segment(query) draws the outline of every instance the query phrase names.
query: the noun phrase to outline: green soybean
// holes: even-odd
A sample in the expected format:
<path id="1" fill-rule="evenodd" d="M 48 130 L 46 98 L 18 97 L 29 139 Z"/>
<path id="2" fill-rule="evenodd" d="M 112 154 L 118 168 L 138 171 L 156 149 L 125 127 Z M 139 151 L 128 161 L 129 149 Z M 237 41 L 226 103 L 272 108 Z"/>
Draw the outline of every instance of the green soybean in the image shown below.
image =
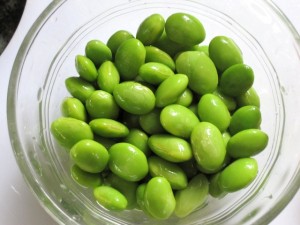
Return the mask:
<path id="1" fill-rule="evenodd" d="M 79 55 L 78 54 L 75 58 L 75 63 L 76 69 L 81 78 L 82 78 L 87 81 L 92 82 L 96 81 L 98 74 L 97 70 L 94 64 L 90 59 L 85 56 Z"/>
<path id="2" fill-rule="evenodd" d="M 140 116 L 139 119 L 139 124 L 142 129 L 147 133 L 149 134 L 164 133 L 165 131 L 161 124 L 160 119 L 161 110 L 157 108 L 151 111 L 151 112 Z"/>
<path id="3" fill-rule="evenodd" d="M 189 88 L 198 94 L 202 95 L 204 94 L 213 92 L 217 88 L 218 82 L 218 74 L 215 66 L 211 59 L 203 52 L 191 51 L 187 51 L 182 53 L 177 57 L 176 62 L 176 68 L 178 73 L 184 74 L 188 76 L 189 80 Z"/>
<path id="4" fill-rule="evenodd" d="M 147 159 L 144 153 L 139 149 L 133 145 L 128 143 L 121 143 L 114 144 L 109 150 L 110 159 L 109 162 L 109 167 L 111 171 L 120 177 L 128 181 L 139 181 L 143 179 L 147 175 L 148 171 L 148 166 Z"/>
<path id="5" fill-rule="evenodd" d="M 65 117 L 61 117 L 52 122 L 51 127 L 51 132 L 54 137 L 58 143 L 62 146 L 67 148 L 68 150 L 75 144 L 79 141 L 85 139 L 93 139 L 94 137 L 93 133 L 89 125 L 83 121 L 77 119 Z"/>
<path id="6" fill-rule="evenodd" d="M 137 82 L 131 81 L 127 81 L 121 83 L 116 86 L 113 92 L 113 95 L 118 105 L 124 110 L 130 113 L 139 115 L 146 114 L 153 110 L 155 106 L 155 96 L 153 92 L 147 87 Z"/>
<path id="7" fill-rule="evenodd" d="M 165 27 L 165 21 L 163 16 L 159 14 L 152 14 L 142 21 L 142 22 L 139 26 L 137 31 L 136 38 L 140 40 L 144 45 L 150 45 L 152 44 L 159 39 L 163 32 Z"/>
<path id="8" fill-rule="evenodd" d="M 110 138 L 120 138 L 125 137 L 128 135 L 129 131 L 127 127 L 121 123 L 115 120 L 103 118 L 99 118 L 101 119 L 95 119 L 91 120 L 89 124 L 94 133 L 100 136 Z"/>
<path id="9" fill-rule="evenodd" d="M 172 135 L 166 134 L 156 134 L 149 137 L 148 144 L 150 148 L 154 153 L 162 158 L 171 162 L 183 162 L 187 161 L 191 159 L 193 155 L 191 145 L 185 140 L 181 138 Z"/>
<path id="10" fill-rule="evenodd" d="M 199 123 L 199 119 L 197 117 L 192 111 L 185 107 L 177 104 L 173 104 L 167 106 L 163 108 L 160 115 L 160 119 L 161 123 L 165 130 L 172 134 L 176 136 L 185 138 L 189 138 L 195 126 Z"/>
<path id="11" fill-rule="evenodd" d="M 98 186 L 100 187 L 96 187 L 93 192 L 94 196 L 98 203 L 104 207 L 109 210 L 122 210 L 126 209 L 128 203 L 126 197 L 120 192 L 114 188 L 107 186 Z"/>
<path id="12" fill-rule="evenodd" d="M 70 156 L 71 158 L 75 163 L 78 167 L 87 172 L 94 173 L 98 173 L 103 171 L 106 167 L 109 159 L 109 155 L 106 148 L 104 146 L 97 142 L 93 140 L 82 140 L 78 142 L 71 148 L 70 152 Z"/>
<path id="13" fill-rule="evenodd" d="M 98 74 L 97 83 L 100 89 L 107 92 L 112 94 L 115 87 L 120 81 L 120 76 L 118 71 L 113 62 L 109 61 L 105 61 L 107 62 L 102 63 L 98 70 Z"/>
<path id="14" fill-rule="evenodd" d="M 166 178 L 160 177 L 153 177 L 147 184 L 144 193 L 144 201 L 146 210 L 148 211 L 150 215 L 157 219 L 165 219 L 169 218 L 172 214 L 175 208 L 176 204 L 175 198 L 170 184 L 167 180 Z"/>
<path id="15" fill-rule="evenodd" d="M 110 36 L 107 42 L 107 45 L 110 49 L 113 55 L 115 55 L 117 51 L 117 50 L 121 44 L 125 41 L 129 39 L 134 38 L 133 33 L 132 35 L 129 31 L 123 30 L 118 30 Z"/>
<path id="16" fill-rule="evenodd" d="M 206 94 L 201 97 L 199 102 L 198 105 L 198 113 L 200 120 L 205 122 L 209 122 L 215 125 L 221 132 L 225 131 L 228 127 L 230 123 L 231 118 L 230 113 L 228 109 L 221 99 L 217 96 L 213 94 Z"/>
<path id="17" fill-rule="evenodd" d="M 144 64 L 146 55 L 146 51 L 144 46 L 141 41 L 138 40 L 134 38 L 132 38 L 123 42 L 118 49 L 115 56 L 115 64 L 119 72 L 122 79 L 125 80 L 131 80 L 135 78 L 138 74 L 139 68 Z"/>
<path id="18" fill-rule="evenodd" d="M 78 77 L 70 77 L 65 80 L 65 85 L 69 93 L 74 97 L 78 99 L 82 102 L 85 103 L 86 99 L 95 91 L 95 87 L 90 83 Z"/>
<path id="19" fill-rule="evenodd" d="M 61 105 L 61 111 L 63 116 L 65 117 L 69 117 L 80 120 L 85 121 L 87 121 L 87 113 L 83 103 L 79 100 L 76 98 L 70 97 L 68 97 L 64 99 Z"/>
<path id="20" fill-rule="evenodd" d="M 183 105 L 181 106 L 189 107 L 193 101 L 193 94 L 191 90 L 187 88 L 188 89 L 185 89 L 183 93 L 180 95 L 175 103 L 176 104 Z"/>
<path id="21" fill-rule="evenodd" d="M 222 191 L 227 192 L 233 192 L 237 191 L 246 187 L 254 180 L 257 175 L 258 171 L 258 166 L 256 160 L 252 158 L 242 158 L 236 160 L 230 164 L 222 171 L 221 171 L 218 179 L 219 181 L 219 186 Z"/>
<path id="22" fill-rule="evenodd" d="M 195 17 L 189 14 L 185 13 L 174 13 L 167 18 L 165 26 L 165 29 L 168 36 L 171 40 L 177 43 L 190 46 L 198 44 L 204 41 L 206 35 L 205 30 L 201 22 Z"/>
<path id="23" fill-rule="evenodd" d="M 208 45 L 195 45 L 191 47 L 186 50 L 197 51 L 202 52 L 206 54 L 208 57 L 209 55 L 209 51 L 208 47 L 209 49 Z"/>
<path id="24" fill-rule="evenodd" d="M 103 63 L 103 62 L 112 60 L 112 53 L 109 47 L 101 41 L 99 40 L 92 40 L 88 42 L 85 48 L 85 52 L 86 56 L 87 57 L 92 61 L 97 68 Z"/>
<path id="25" fill-rule="evenodd" d="M 101 144 L 107 149 L 108 149 L 113 145 L 116 143 L 117 143 L 118 140 L 113 138 L 108 138 L 102 137 L 96 134 L 95 136 L 94 134 L 94 140 Z"/>
<path id="26" fill-rule="evenodd" d="M 191 179 L 186 188 L 182 190 L 177 191 L 175 195 L 176 203 L 176 207 L 174 212 L 177 217 L 181 218 L 185 217 L 194 211 L 198 208 L 203 204 L 204 204 L 208 196 L 209 186 L 208 180 L 207 180 L 206 176 L 202 174 L 198 174 L 198 175 Z"/>
<path id="27" fill-rule="evenodd" d="M 253 156 L 259 153 L 266 148 L 266 147 L 268 143 L 268 135 L 264 132 L 258 129 L 248 129 L 239 132 L 232 136 L 228 142 L 227 147 L 227 151 L 230 156 L 234 158 L 240 158 Z"/>
<path id="28" fill-rule="evenodd" d="M 119 112 L 119 107 L 115 101 L 113 96 L 109 93 L 101 90 L 96 90 L 95 92 L 90 95 L 86 101 L 86 108 L 91 118 L 105 118 L 114 119 L 118 118 Z"/>
<path id="29" fill-rule="evenodd" d="M 184 171 L 188 179 L 190 179 L 197 175 L 199 172 L 198 167 L 197 169 L 197 164 L 194 158 L 193 158 L 189 160 L 184 162 L 179 163 L 179 165 Z"/>
<path id="30" fill-rule="evenodd" d="M 230 134 L 233 135 L 240 131 L 252 128 L 259 128 L 261 123 L 261 113 L 259 108 L 255 106 L 250 105 L 248 106 L 244 106 L 240 108 L 233 113 L 229 127 Z"/>
<path id="31" fill-rule="evenodd" d="M 215 95 L 219 97 L 227 107 L 229 111 L 233 111 L 237 108 L 237 104 L 235 98 L 228 96 L 224 95 L 218 88 L 212 93 Z"/>
<path id="32" fill-rule="evenodd" d="M 159 48 L 163 51 L 165 52 L 172 57 L 173 57 L 179 52 L 183 50 L 185 46 L 184 44 L 180 44 L 175 42 L 171 40 L 170 40 L 165 31 L 164 31 L 159 40 L 152 44 L 154 45 L 154 46 Z"/>
<path id="33" fill-rule="evenodd" d="M 221 132 L 219 130 L 216 126 L 208 122 L 200 122 L 195 127 L 192 132 L 191 137 L 191 143 L 194 156 L 201 170 L 207 173 L 214 173 L 218 171 L 222 167 L 225 157 L 226 153 L 226 149 L 224 143 Z"/>
<path id="34" fill-rule="evenodd" d="M 136 192 L 138 185 L 138 183 L 136 182 L 132 182 L 125 180 L 118 176 L 112 173 L 110 173 L 106 178 L 106 182 L 111 186 L 121 192 L 126 198 L 128 203 L 126 208 L 128 209 L 132 209 L 136 207 L 136 202 L 137 204 L 136 197 Z"/>
<path id="35" fill-rule="evenodd" d="M 148 159 L 149 171 L 151 176 L 154 177 L 163 177 L 167 179 L 171 186 L 173 190 L 180 190 L 186 188 L 187 184 L 188 183 L 187 178 L 184 172 L 180 167 L 180 166 L 174 163 L 165 160 L 157 156 L 152 156 Z"/>
<path id="36" fill-rule="evenodd" d="M 253 105 L 259 108 L 260 106 L 260 99 L 254 87 L 251 87 L 251 88 L 247 90 L 247 92 L 243 94 L 236 97 L 236 100 L 239 107 L 245 106 L 248 105 Z"/>
<path id="37" fill-rule="evenodd" d="M 217 198 L 221 198 L 225 196 L 226 194 L 227 193 L 222 190 L 221 189 L 219 185 L 219 181 L 220 171 L 219 173 L 213 174 L 209 180 L 209 193 L 212 197 Z"/>
<path id="38" fill-rule="evenodd" d="M 146 156 L 149 156 L 151 153 L 150 149 L 148 145 L 148 139 L 149 139 L 147 134 L 143 131 L 139 129 L 132 129 L 128 132 L 130 133 L 125 137 L 124 142 L 129 143 L 135 146 L 141 150 Z"/>
<path id="39" fill-rule="evenodd" d="M 177 74 L 169 77 L 162 82 L 158 87 L 155 93 L 156 101 L 156 107 L 160 107 L 161 108 L 174 103 L 176 102 L 186 89 L 188 84 L 189 80 L 187 76 L 183 74 Z M 171 90 L 170 86 L 171 87 L 173 88 Z"/>
<path id="40" fill-rule="evenodd" d="M 209 55 L 212 60 L 219 71 L 224 71 L 231 66 L 237 64 L 243 63 L 243 58 L 242 53 L 240 49 L 237 45 L 231 38 L 224 36 L 216 36 L 210 41 L 209 46 Z"/>
<path id="41" fill-rule="evenodd" d="M 224 71 L 221 76 L 219 84 L 220 89 L 224 94 L 232 97 L 236 97 L 241 95 L 247 92 L 248 89 L 253 85 L 254 79 L 254 75 L 253 71 L 251 67 L 245 64 L 235 64 Z"/>
<path id="42" fill-rule="evenodd" d="M 75 165 L 72 166 L 71 171 L 71 176 L 75 182 L 82 186 L 86 188 L 94 188 L 100 186 L 102 183 L 102 179 L 100 173 L 90 173 L 83 170 L 75 164 Z"/>
<path id="43" fill-rule="evenodd" d="M 167 53 L 160 49 L 154 46 L 145 46 L 146 54 L 145 62 L 157 62 L 163 64 L 167 66 L 173 71 L 175 71 L 175 63 L 171 56 Z"/>
<path id="44" fill-rule="evenodd" d="M 150 63 L 146 63 L 140 67 L 139 72 L 139 76 L 145 81 L 149 83 L 154 85 L 158 85 L 171 76 L 175 75 L 174 74 L 174 72 L 167 66 L 163 64 L 155 62 L 148 62 Z"/>
<path id="45" fill-rule="evenodd" d="M 137 204 L 141 210 L 143 210 L 144 213 L 150 216 L 150 215 L 147 211 L 145 205 L 144 199 L 144 195 L 146 187 L 147 184 L 145 183 L 141 183 L 143 184 L 138 185 L 136 192 L 136 196 Z"/>
<path id="46" fill-rule="evenodd" d="M 122 123 L 129 128 L 140 128 L 139 122 L 140 116 L 138 115 L 132 114 L 125 111 L 122 111 L 122 113 L 119 118 Z"/>

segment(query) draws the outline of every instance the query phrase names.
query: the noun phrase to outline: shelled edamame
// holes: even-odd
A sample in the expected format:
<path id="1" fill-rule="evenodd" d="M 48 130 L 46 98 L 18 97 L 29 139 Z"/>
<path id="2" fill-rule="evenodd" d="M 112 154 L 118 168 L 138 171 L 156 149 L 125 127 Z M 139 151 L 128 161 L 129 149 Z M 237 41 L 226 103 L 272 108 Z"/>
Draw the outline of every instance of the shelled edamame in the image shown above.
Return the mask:
<path id="1" fill-rule="evenodd" d="M 217 36 L 208 41 L 207 45 L 202 44 L 207 35 L 201 20 L 187 13 L 177 12 L 165 19 L 161 14 L 153 14 L 144 19 L 136 30 L 136 36 L 125 30 L 116 31 L 105 43 L 101 40 L 89 40 L 84 50 L 75 57 L 75 66 L 78 76 L 66 78 L 65 85 L 71 96 L 62 99 L 61 110 L 62 116 L 51 123 L 51 133 L 56 140 L 69 154 L 73 165 L 69 172 L 76 183 L 92 190 L 96 201 L 103 207 L 109 210 L 123 210 L 140 209 L 148 216 L 155 219 L 164 220 L 172 216 L 183 218 L 202 206 L 210 196 L 220 198 L 227 194 L 247 187 L 257 176 L 259 167 L 254 157 L 266 148 L 268 143 L 268 136 L 261 128 L 262 119 L 259 96 L 254 87 L 254 72 L 250 65 L 244 63 L 242 51 L 230 37 Z"/>

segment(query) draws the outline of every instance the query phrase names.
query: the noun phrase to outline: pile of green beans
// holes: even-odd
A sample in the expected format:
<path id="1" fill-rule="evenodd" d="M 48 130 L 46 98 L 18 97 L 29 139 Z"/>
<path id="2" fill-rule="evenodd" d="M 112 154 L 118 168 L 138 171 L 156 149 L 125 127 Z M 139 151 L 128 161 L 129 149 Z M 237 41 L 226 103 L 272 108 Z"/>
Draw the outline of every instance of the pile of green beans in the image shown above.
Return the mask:
<path id="1" fill-rule="evenodd" d="M 111 35 L 106 44 L 99 40 L 91 40 L 86 44 L 85 54 L 75 56 L 75 66 L 79 76 L 69 77 L 65 80 L 65 85 L 71 96 L 64 99 L 61 105 L 62 116 L 51 123 L 51 132 L 57 142 L 67 150 L 73 163 L 70 173 L 73 179 L 83 187 L 92 189 L 96 201 L 108 210 L 119 210 L 140 209 L 150 217 L 158 219 L 168 219 L 172 214 L 180 218 L 187 216 L 205 203 L 209 195 L 215 198 L 220 198 L 227 194 L 247 187 L 257 176 L 258 166 L 254 156 L 266 148 L 268 141 L 268 135 L 260 129 L 261 122 L 260 99 L 254 87 L 254 72 L 249 65 L 244 64 L 241 50 L 231 38 L 224 36 L 217 36 L 211 39 L 208 45 L 201 45 L 206 35 L 203 25 L 196 17 L 186 13 L 174 13 L 165 20 L 160 14 L 149 15 L 139 26 L 135 36 L 128 31 L 120 30 Z"/>

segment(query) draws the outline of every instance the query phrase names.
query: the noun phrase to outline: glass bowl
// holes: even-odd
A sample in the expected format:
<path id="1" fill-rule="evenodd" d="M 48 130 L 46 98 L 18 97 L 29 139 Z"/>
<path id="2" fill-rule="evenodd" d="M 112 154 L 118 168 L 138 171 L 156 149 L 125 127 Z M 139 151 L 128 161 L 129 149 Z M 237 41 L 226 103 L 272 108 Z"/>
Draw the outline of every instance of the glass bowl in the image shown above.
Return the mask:
<path id="1" fill-rule="evenodd" d="M 282 12 L 270 1 L 249 0 L 245 1 L 191 0 L 121 0 L 109 1 L 89 0 L 65 0 L 52 2 L 35 22 L 21 45 L 12 70 L 9 86 L 7 111 L 10 137 L 17 162 L 30 188 L 47 212 L 60 224 L 197 224 L 267 224 L 286 206 L 300 186 L 300 152 L 297 148 L 300 144 L 300 122 L 299 118 L 300 104 L 300 83 L 299 36 Z M 261 109 L 263 121 L 261 127 L 269 136 L 269 145 L 263 152 L 255 157 L 259 164 L 259 174 L 253 183 L 241 191 L 227 195 L 221 199 L 209 198 L 204 206 L 187 217 L 179 220 L 173 217 L 166 221 L 156 221 L 148 219 L 141 211 L 110 212 L 99 206 L 92 197 L 91 190 L 82 188 L 73 181 L 70 175 L 70 161 L 67 152 L 57 145 L 50 133 L 50 123 L 60 116 L 60 104 L 63 98 L 69 95 L 64 85 L 64 81 L 67 77 L 76 75 L 74 60 L 76 54 L 84 54 L 84 46 L 90 39 L 99 39 L 105 42 L 113 32 L 122 29 L 135 33 L 140 22 L 147 16 L 154 13 L 159 13 L 165 17 L 175 12 L 186 12 L 194 15 L 201 20 L 207 32 L 206 45 L 215 35 L 225 35 L 233 38 L 243 51 L 244 62 L 252 67 L 255 73 L 255 87 L 261 99 Z"/>

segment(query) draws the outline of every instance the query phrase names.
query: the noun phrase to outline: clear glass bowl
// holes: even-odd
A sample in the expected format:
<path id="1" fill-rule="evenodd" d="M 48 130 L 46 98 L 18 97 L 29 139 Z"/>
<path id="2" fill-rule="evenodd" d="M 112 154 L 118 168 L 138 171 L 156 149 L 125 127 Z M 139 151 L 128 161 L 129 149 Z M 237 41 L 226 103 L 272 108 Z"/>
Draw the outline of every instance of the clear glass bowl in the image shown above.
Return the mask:
<path id="1" fill-rule="evenodd" d="M 263 1 L 249 0 L 245 1 L 193 0 L 116 0 L 112 1 L 88 0 L 66 0 L 52 2 L 36 21 L 25 38 L 16 58 L 12 72 L 9 86 L 7 111 L 10 136 L 17 162 L 29 186 L 47 212 L 60 224 L 214 224 L 267 224 L 286 206 L 300 186 L 300 152 L 298 148 L 300 144 L 300 122 L 299 118 L 300 104 L 300 63 L 299 36 L 287 19 L 271 1 Z M 206 44 L 214 35 L 226 35 L 233 38 L 243 51 L 245 63 L 251 66 L 256 74 L 254 86 L 261 98 L 262 128 L 269 136 L 269 145 L 264 152 L 255 157 L 259 163 L 259 175 L 250 186 L 243 190 L 220 199 L 209 198 L 205 206 L 183 219 L 172 218 L 166 221 L 151 221 L 139 211 L 109 212 L 98 205 L 94 200 L 90 190 L 83 189 L 73 181 L 70 175 L 70 163 L 68 154 L 53 140 L 49 130 L 51 122 L 60 116 L 60 104 L 63 98 L 69 95 L 64 85 L 64 81 L 67 77 L 76 75 L 74 60 L 76 54 L 83 54 L 85 44 L 92 39 L 99 39 L 105 42 L 112 33 L 120 29 L 128 30 L 134 34 L 140 22 L 149 14 L 158 13 L 166 16 L 178 11 L 191 13 L 201 20 L 207 32 Z"/>

